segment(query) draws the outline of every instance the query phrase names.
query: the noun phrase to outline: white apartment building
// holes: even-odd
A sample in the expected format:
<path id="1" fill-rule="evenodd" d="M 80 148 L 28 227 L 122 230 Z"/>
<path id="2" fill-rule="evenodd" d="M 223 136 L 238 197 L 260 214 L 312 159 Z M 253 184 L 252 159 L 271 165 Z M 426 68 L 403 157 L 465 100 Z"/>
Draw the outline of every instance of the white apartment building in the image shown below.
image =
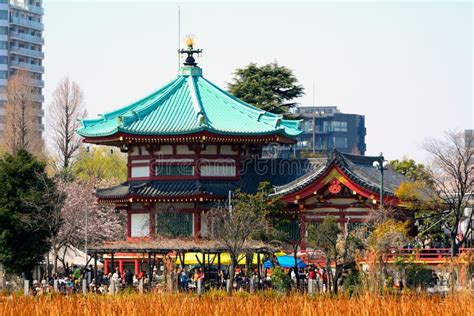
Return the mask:
<path id="1" fill-rule="evenodd" d="M 43 121 L 44 113 L 43 106 L 44 98 L 43 94 L 44 82 L 43 80 L 44 68 L 42 64 L 44 59 L 43 46 L 44 42 L 43 33 L 44 28 L 42 20 L 44 12 L 42 6 L 42 0 L 0 0 L 0 137 L 3 136 L 5 128 L 5 104 L 7 100 L 6 89 L 8 80 L 17 70 L 24 69 L 32 76 L 33 80 L 29 81 L 32 86 L 32 92 L 31 96 L 36 116 L 36 125 L 38 134 L 42 135 L 44 128 Z"/>

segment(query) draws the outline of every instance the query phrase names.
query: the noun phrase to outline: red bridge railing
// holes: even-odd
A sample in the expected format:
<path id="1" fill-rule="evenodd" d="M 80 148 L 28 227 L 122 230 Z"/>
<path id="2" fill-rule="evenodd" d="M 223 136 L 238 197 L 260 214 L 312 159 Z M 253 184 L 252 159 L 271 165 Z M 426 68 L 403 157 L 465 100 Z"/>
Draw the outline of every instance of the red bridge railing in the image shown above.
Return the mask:
<path id="1" fill-rule="evenodd" d="M 394 261 L 400 258 L 402 259 L 406 258 L 407 259 L 412 258 L 416 261 L 424 261 L 428 262 L 433 261 L 438 261 L 445 260 L 451 258 L 451 248 L 428 248 L 430 249 L 422 248 L 421 249 L 415 248 L 400 248 L 398 249 L 394 249 L 390 251 L 384 255 L 384 261 Z M 474 249 L 470 248 L 460 248 L 458 256 L 469 251 L 474 251 Z"/>
<path id="2" fill-rule="evenodd" d="M 384 262 L 393 262 L 397 260 L 414 260 L 415 262 L 438 263 L 448 261 L 451 257 L 451 248 L 420 248 L 422 249 L 414 248 L 398 248 L 388 251 L 384 256 Z M 307 263 L 325 265 L 325 257 L 324 253 L 318 250 L 298 250 L 298 258 Z M 474 253 L 474 248 L 461 248 L 457 256 L 470 251 Z M 291 250 L 286 251 L 286 253 L 293 255 Z"/>

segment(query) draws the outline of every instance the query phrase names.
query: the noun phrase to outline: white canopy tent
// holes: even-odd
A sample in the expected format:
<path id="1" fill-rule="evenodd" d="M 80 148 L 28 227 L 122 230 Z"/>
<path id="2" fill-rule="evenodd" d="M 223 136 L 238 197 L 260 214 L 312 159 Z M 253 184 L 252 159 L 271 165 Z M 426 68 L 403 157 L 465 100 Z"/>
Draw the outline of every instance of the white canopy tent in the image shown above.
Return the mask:
<path id="1" fill-rule="evenodd" d="M 94 266 L 94 258 L 88 255 L 87 256 L 87 261 L 85 252 L 78 249 L 74 247 L 61 247 L 58 252 L 58 257 L 62 259 L 64 256 L 64 264 L 70 267 L 75 265 L 80 266 L 84 266 L 88 262 Z M 50 251 L 49 255 L 49 259 L 51 263 L 53 263 L 55 255 L 53 251 Z M 104 264 L 97 260 L 97 267 L 102 268 Z M 61 263 L 60 259 L 58 263 L 58 264 L 62 264 Z"/>

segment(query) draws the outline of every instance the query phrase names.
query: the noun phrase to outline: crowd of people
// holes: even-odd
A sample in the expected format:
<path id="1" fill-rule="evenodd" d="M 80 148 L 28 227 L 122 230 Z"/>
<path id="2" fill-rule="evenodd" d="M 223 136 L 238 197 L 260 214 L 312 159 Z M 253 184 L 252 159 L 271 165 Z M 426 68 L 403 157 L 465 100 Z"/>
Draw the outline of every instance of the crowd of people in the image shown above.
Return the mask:
<path id="1" fill-rule="evenodd" d="M 152 273 L 150 281 L 145 271 L 135 274 L 129 269 L 124 269 L 120 271 L 118 267 L 112 273 L 104 274 L 102 270 L 94 271 L 92 264 L 84 268 L 76 266 L 66 269 L 63 273 L 50 276 L 40 281 L 33 281 L 33 294 L 42 294 L 55 291 L 64 294 L 71 294 L 85 292 L 103 294 L 112 294 L 124 291 L 137 291 L 144 290 L 150 283 L 156 290 L 160 285 L 164 285 L 164 275 L 158 275 L 156 266 Z M 182 292 L 197 291 L 199 286 L 201 292 L 213 288 L 225 290 L 230 286 L 236 291 L 250 291 L 258 289 L 267 289 L 272 287 L 271 280 L 271 269 L 266 269 L 259 274 L 256 269 L 248 270 L 242 267 L 236 268 L 232 285 L 228 282 L 230 278 L 229 267 L 223 266 L 221 270 L 215 267 L 187 266 L 189 267 L 177 267 L 174 276 L 177 289 Z M 310 280 L 312 284 L 312 292 L 328 292 L 331 285 L 328 281 L 329 280 L 327 272 L 324 268 L 313 266 L 308 266 L 302 269 L 289 268 L 285 269 L 292 288 L 304 291 L 308 291 Z M 433 272 L 433 285 L 441 284 L 443 278 Z"/>
<path id="2" fill-rule="evenodd" d="M 120 271 L 118 267 L 112 272 L 105 275 L 102 270 L 95 271 L 91 265 L 82 268 L 75 265 L 65 269 L 62 273 L 54 274 L 40 281 L 34 280 L 32 288 L 34 294 L 41 294 L 54 291 L 66 294 L 82 293 L 85 289 L 89 293 L 109 294 L 127 290 L 138 291 L 141 283 L 143 287 L 148 287 L 149 281 L 146 271 L 135 274 L 129 269 L 124 269 Z M 199 283 L 202 291 L 211 288 L 226 289 L 229 285 L 227 281 L 229 277 L 229 267 L 223 266 L 221 270 L 214 267 L 191 266 L 187 268 L 177 267 L 175 273 L 178 290 L 183 292 L 196 291 Z M 238 291 L 250 291 L 251 287 L 255 289 L 264 289 L 271 288 L 271 270 L 266 270 L 259 275 L 256 269 L 248 270 L 242 267 L 237 267 L 234 276 L 233 288 Z M 302 290 L 308 286 L 308 280 L 315 280 L 317 288 L 323 291 L 328 288 L 326 270 L 314 267 L 308 267 L 304 269 L 286 269 L 294 287 L 298 284 Z M 152 274 L 152 280 L 155 285 L 163 281 L 164 275 L 158 275 L 156 267 Z"/>
<path id="3" fill-rule="evenodd" d="M 32 285 L 33 294 L 42 294 L 55 291 L 64 294 L 82 293 L 85 285 L 87 292 L 101 294 L 105 294 L 113 292 L 118 292 L 125 289 L 137 289 L 141 278 L 145 284 L 147 281 L 147 276 L 146 272 L 142 272 L 136 275 L 129 269 L 124 269 L 121 273 L 118 267 L 113 273 L 104 274 L 102 270 L 95 271 L 91 264 L 84 268 L 74 265 L 72 268 L 68 267 L 61 273 L 53 274 L 48 277 L 41 280 L 33 280 L 33 287 Z"/>

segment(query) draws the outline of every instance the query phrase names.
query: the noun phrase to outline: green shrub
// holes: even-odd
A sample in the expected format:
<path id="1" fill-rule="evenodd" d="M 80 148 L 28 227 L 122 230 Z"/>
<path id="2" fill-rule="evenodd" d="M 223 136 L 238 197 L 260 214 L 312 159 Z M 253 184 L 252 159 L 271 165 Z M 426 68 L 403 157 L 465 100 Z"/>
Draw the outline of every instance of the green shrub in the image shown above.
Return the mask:
<path id="1" fill-rule="evenodd" d="M 291 280 L 289 276 L 282 268 L 278 267 L 277 267 L 273 270 L 271 278 L 272 285 L 274 289 L 280 292 L 285 292 L 289 290 L 291 286 Z"/>

